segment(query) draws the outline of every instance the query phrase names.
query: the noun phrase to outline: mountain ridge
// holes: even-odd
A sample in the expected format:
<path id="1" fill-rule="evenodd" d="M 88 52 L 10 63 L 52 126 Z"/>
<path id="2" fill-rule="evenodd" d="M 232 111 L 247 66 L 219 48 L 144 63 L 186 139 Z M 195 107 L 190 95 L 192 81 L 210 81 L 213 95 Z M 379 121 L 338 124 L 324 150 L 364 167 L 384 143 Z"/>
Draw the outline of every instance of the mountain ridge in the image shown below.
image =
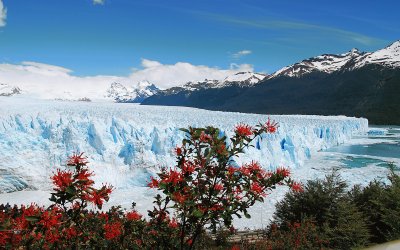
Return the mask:
<path id="1" fill-rule="evenodd" d="M 368 118 L 373 124 L 400 124 L 400 100 L 397 96 L 400 91 L 400 41 L 396 41 L 390 45 L 374 52 L 361 52 L 356 49 L 339 55 L 327 54 L 307 59 L 279 70 L 253 85 L 244 87 L 232 85 L 219 88 L 201 88 L 170 93 L 166 90 L 144 100 L 142 105 L 169 105 L 186 106 L 209 109 L 213 110 L 276 114 L 303 114 L 360 116 Z"/>

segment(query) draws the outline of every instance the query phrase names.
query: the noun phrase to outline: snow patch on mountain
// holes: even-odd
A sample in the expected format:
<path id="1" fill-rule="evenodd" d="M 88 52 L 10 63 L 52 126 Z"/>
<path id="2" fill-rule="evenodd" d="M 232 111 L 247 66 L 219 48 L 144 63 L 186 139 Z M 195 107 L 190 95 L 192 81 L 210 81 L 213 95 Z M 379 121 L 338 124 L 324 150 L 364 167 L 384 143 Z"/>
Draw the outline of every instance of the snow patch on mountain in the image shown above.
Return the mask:
<path id="1" fill-rule="evenodd" d="M 21 89 L 19 87 L 8 85 L 9 84 L 0 83 L 0 96 L 11 96 L 19 94 L 21 94 Z"/>
<path id="2" fill-rule="evenodd" d="M 341 70 L 351 70 L 359 68 L 369 64 L 378 64 L 387 67 L 391 67 L 393 68 L 400 67 L 400 41 L 397 41 L 383 49 L 373 52 L 361 52 L 357 49 L 353 49 L 348 53 L 336 55 L 334 54 L 325 54 L 315 57 L 307 59 L 281 69 L 272 74 L 272 78 L 280 76 L 295 77 L 299 77 L 312 72 L 323 72 L 329 74 Z"/>
<path id="3" fill-rule="evenodd" d="M 120 83 L 116 82 L 112 83 L 107 91 L 106 98 L 110 98 L 116 102 L 127 103 L 139 103 L 148 97 L 158 93 L 159 89 L 155 85 L 150 83 L 147 81 L 139 81 L 135 86 L 127 87 Z"/>
<path id="4" fill-rule="evenodd" d="M 400 67 L 400 41 L 397 41 L 387 47 L 372 53 L 367 53 L 362 57 L 358 59 L 356 63 L 355 68 L 359 68 L 365 65 L 370 64 L 380 64 L 389 67 Z"/>
<path id="5" fill-rule="evenodd" d="M 167 94 L 174 94 L 178 93 L 182 91 L 196 91 L 204 89 L 216 88 L 220 88 L 232 86 L 245 87 L 249 87 L 254 85 L 268 78 L 268 76 L 264 74 L 251 72 L 239 72 L 232 75 L 226 77 L 222 80 L 215 80 L 205 79 L 204 81 L 200 81 L 188 82 L 180 86 L 170 88 L 166 90 L 162 91 L 162 93 Z"/>
<path id="6" fill-rule="evenodd" d="M 219 87 L 227 86 L 237 84 L 235 85 L 244 86 L 250 86 L 258 83 L 263 80 L 267 79 L 267 75 L 259 73 L 249 72 L 239 72 L 235 74 L 227 77 L 226 77 L 220 85 Z"/>
<path id="7" fill-rule="evenodd" d="M 295 64 L 283 68 L 274 73 L 272 77 L 282 76 L 295 77 L 299 77 L 306 74 L 317 71 L 321 72 L 330 73 L 340 70 L 344 66 L 351 60 L 356 58 L 366 53 L 358 51 L 358 49 L 352 49 L 351 51 L 343 54 L 338 55 L 332 54 L 325 54 L 315 57 L 307 59 Z"/>

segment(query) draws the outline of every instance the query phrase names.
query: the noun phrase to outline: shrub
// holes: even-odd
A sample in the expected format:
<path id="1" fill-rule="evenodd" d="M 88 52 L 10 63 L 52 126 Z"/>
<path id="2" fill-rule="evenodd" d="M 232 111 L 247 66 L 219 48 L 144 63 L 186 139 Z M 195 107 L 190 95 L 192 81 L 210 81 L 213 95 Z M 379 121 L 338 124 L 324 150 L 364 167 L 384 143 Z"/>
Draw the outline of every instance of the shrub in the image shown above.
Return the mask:
<path id="1" fill-rule="evenodd" d="M 159 206 L 149 213 L 150 217 L 159 214 L 169 214 L 168 208 L 172 208 L 175 213 L 179 226 L 180 243 L 178 248 L 192 247 L 206 226 L 214 232 L 220 224 L 228 228 L 232 227 L 233 216 L 250 218 L 247 209 L 257 201 L 263 201 L 266 194 L 280 184 L 286 184 L 298 191 L 302 188 L 299 184 L 289 179 L 289 169 L 279 168 L 273 172 L 264 170 L 258 163 L 253 161 L 238 168 L 233 166 L 234 158 L 244 151 L 256 137 L 263 133 L 272 133 L 276 131 L 276 124 L 269 121 L 265 124 L 260 124 L 254 128 L 247 125 L 239 124 L 235 129 L 235 133 L 228 145 L 226 136 L 220 136 L 220 131 L 214 127 L 182 129 L 188 136 L 182 141 L 182 147 L 176 147 L 177 163 L 175 168 L 162 169 L 158 179 L 153 179 L 148 185 L 163 192 L 164 197 L 158 196 Z"/>
<path id="2" fill-rule="evenodd" d="M 267 239 L 264 242 L 264 247 L 261 249 L 284 249 L 290 250 L 294 249 L 298 250 L 302 249 L 306 250 L 319 249 L 326 249 L 328 245 L 328 241 L 324 239 L 324 235 L 320 232 L 313 221 L 308 219 L 300 222 L 289 223 L 285 225 L 284 229 L 280 228 L 276 225 L 273 225 Z"/>
<path id="3" fill-rule="evenodd" d="M 367 216 L 369 222 L 368 226 L 371 233 L 370 241 L 374 243 L 380 243 L 388 241 L 400 239 L 400 176 L 395 173 L 393 163 L 389 167 L 390 171 L 388 177 L 390 184 L 384 184 L 383 182 L 375 180 L 366 187 L 364 188 L 357 186 L 353 188 L 350 194 L 358 208 Z"/>
<path id="4" fill-rule="evenodd" d="M 314 180 L 308 181 L 304 188 L 304 192 L 298 193 L 290 192 L 286 194 L 284 199 L 276 205 L 276 211 L 274 214 L 274 223 L 278 225 L 280 229 L 290 231 L 286 225 L 290 225 L 294 223 L 299 223 L 304 220 L 310 219 L 314 221 L 316 226 L 324 238 L 329 242 L 328 246 L 335 249 L 349 249 L 354 247 L 363 246 L 368 244 L 369 234 L 365 217 L 350 198 L 346 190 L 347 185 L 336 173 L 332 173 L 323 180 Z"/>

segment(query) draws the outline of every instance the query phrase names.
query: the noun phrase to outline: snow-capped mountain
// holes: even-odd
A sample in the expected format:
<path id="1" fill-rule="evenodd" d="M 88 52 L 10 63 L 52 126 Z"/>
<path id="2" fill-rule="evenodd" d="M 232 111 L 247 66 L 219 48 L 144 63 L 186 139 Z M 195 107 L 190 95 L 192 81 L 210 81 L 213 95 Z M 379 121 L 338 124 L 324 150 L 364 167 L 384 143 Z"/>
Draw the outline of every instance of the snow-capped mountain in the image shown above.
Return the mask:
<path id="1" fill-rule="evenodd" d="M 248 72 L 238 72 L 238 73 L 226 77 L 222 80 L 213 80 L 205 79 L 204 81 L 188 82 L 183 85 L 174 87 L 160 92 L 166 94 L 174 94 L 179 93 L 183 91 L 189 91 L 189 92 L 207 89 L 218 88 L 222 88 L 231 86 L 244 87 L 249 87 L 254 85 L 268 78 L 268 76 L 264 74 L 260 73 Z"/>
<path id="2" fill-rule="evenodd" d="M 130 103 L 141 103 L 144 99 L 157 93 L 159 90 L 155 85 L 150 83 L 147 81 L 139 81 L 136 85 L 131 87 L 127 87 L 120 83 L 116 82 L 112 83 L 107 92 L 106 97 L 113 99 L 115 102 Z"/>
<path id="3" fill-rule="evenodd" d="M 393 68 L 400 67 L 400 41 L 397 41 L 392 44 L 382 49 L 375 52 L 361 52 L 357 49 L 353 49 L 346 53 L 337 55 L 333 54 L 325 54 L 307 59 L 300 62 L 283 68 L 275 72 L 272 76 L 272 78 L 279 76 L 298 77 L 313 72 L 323 72 L 329 74 L 341 70 L 353 70 L 369 64 L 378 64 L 387 67 L 391 67 Z"/>
<path id="4" fill-rule="evenodd" d="M 260 73 L 248 72 L 239 72 L 235 74 L 227 77 L 223 80 L 223 82 L 218 86 L 221 87 L 233 85 L 237 85 L 243 87 L 248 87 L 256 84 L 268 78 L 268 75 Z"/>
<path id="5" fill-rule="evenodd" d="M 366 53 L 362 56 L 356 59 L 355 68 L 359 68 L 365 65 L 370 64 L 378 64 L 383 65 L 387 67 L 396 68 L 400 67 L 400 40 L 382 49 L 375 52 L 370 53 Z"/>
<path id="6" fill-rule="evenodd" d="M 145 105 L 157 105 L 184 106 L 215 110 L 271 114 L 307 114 L 360 116 L 368 118 L 373 124 L 400 124 L 400 99 L 398 95 L 400 91 L 400 40 L 376 52 L 361 52 L 355 49 L 339 55 L 325 54 L 305 60 L 282 69 L 269 76 L 260 75 L 256 73 L 239 73 L 220 81 L 211 81 L 187 84 L 183 87 L 168 89 L 148 98 L 141 103 Z"/>
<path id="7" fill-rule="evenodd" d="M 13 86 L 7 85 L 9 84 L 0 83 L 0 96 L 11 96 L 16 95 L 21 93 L 21 89 L 19 87 Z"/>

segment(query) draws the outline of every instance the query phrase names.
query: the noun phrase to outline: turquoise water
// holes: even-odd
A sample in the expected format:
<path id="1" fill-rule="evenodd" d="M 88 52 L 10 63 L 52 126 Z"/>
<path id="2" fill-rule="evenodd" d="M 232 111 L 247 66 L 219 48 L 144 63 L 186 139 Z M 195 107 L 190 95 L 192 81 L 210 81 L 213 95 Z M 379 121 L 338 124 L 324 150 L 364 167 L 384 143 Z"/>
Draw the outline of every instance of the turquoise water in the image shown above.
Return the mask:
<path id="1" fill-rule="evenodd" d="M 357 137 L 357 139 L 368 139 L 369 143 L 349 145 L 341 145 L 327 150 L 327 152 L 334 152 L 343 155 L 339 160 L 345 168 L 361 168 L 369 165 L 373 165 L 381 167 L 387 167 L 391 160 L 381 159 L 383 158 L 400 159 L 400 128 L 389 128 L 381 127 L 378 129 L 386 129 L 386 133 L 381 133 L 378 131 L 373 131 L 375 128 L 371 128 L 372 132 L 365 136 L 361 137 Z M 371 144 L 371 140 L 377 142 Z"/>
<path id="2" fill-rule="evenodd" d="M 394 143 L 379 143 L 364 145 L 363 144 L 359 145 L 354 145 L 338 146 L 327 151 L 331 152 L 337 152 L 345 154 L 365 155 L 381 157 L 398 158 L 400 159 L 400 142 L 398 141 Z"/>

